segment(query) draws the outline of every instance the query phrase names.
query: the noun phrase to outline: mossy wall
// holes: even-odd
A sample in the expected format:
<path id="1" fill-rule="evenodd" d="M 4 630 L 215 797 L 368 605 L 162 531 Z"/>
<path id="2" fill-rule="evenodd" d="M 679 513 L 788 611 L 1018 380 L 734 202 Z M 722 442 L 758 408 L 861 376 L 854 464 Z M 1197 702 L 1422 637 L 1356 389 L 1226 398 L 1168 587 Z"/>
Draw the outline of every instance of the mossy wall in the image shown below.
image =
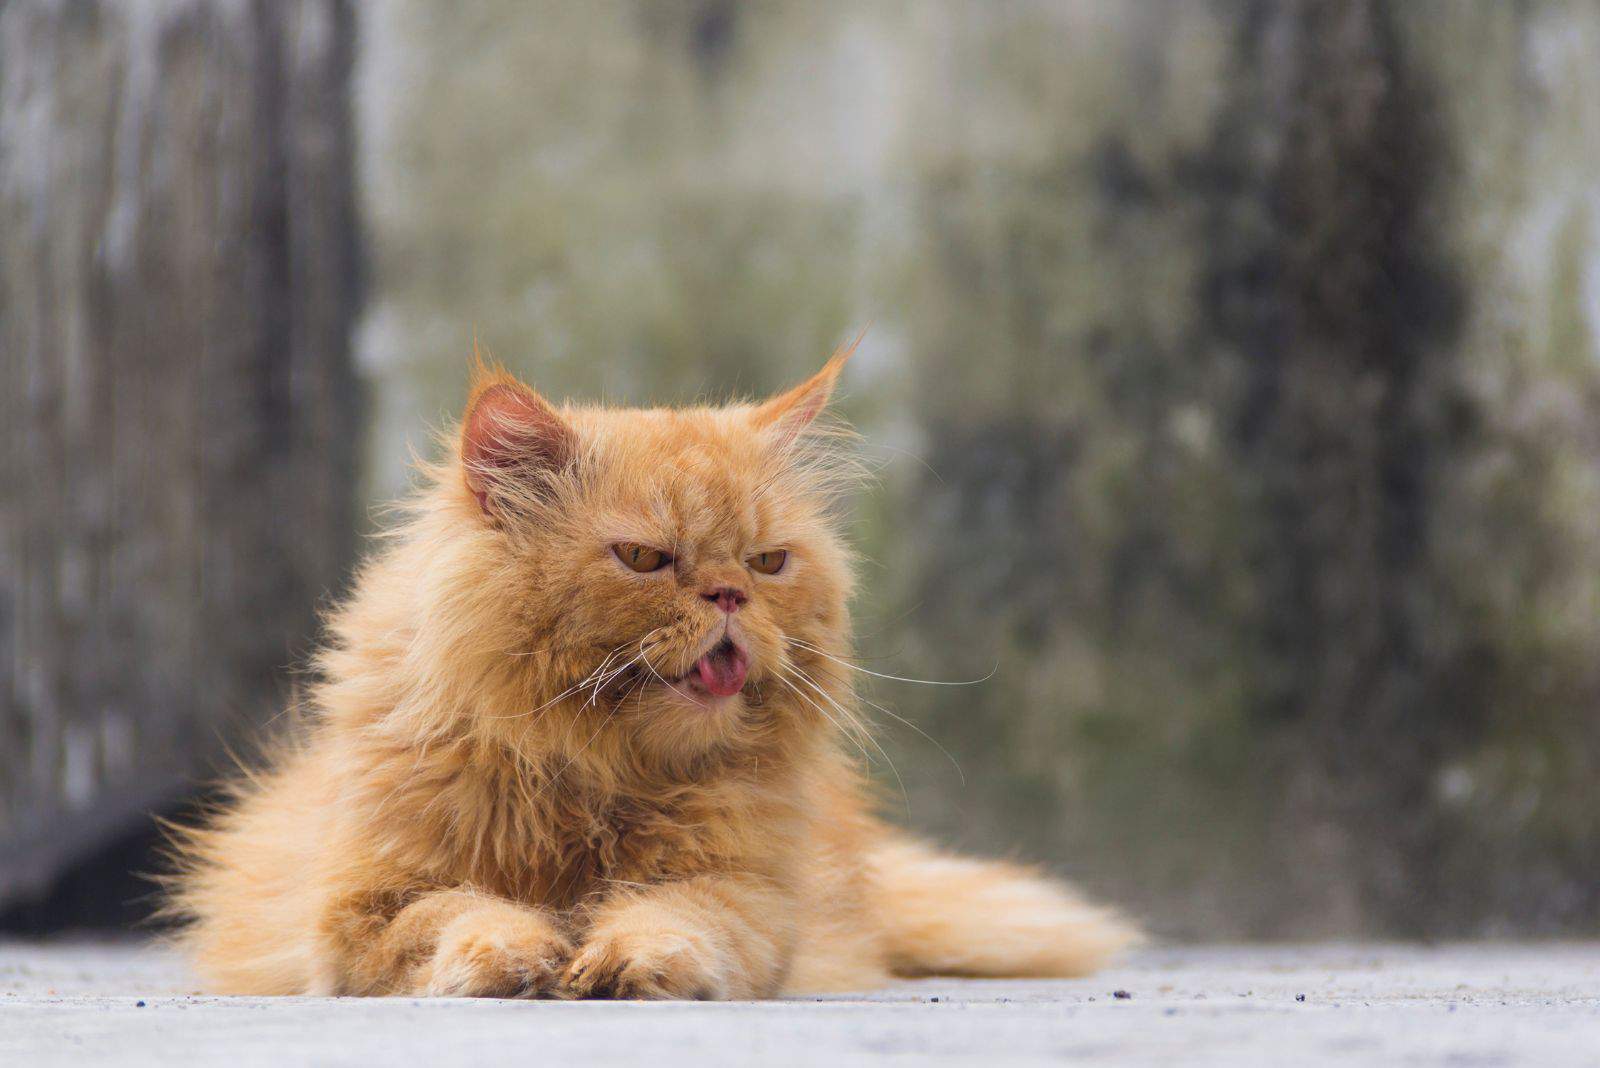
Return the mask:
<path id="1" fill-rule="evenodd" d="M 874 683 L 868 692 L 939 742 L 880 716 L 899 778 L 881 768 L 894 811 L 967 847 L 1031 855 L 1133 905 L 1159 932 L 1198 937 L 1593 931 L 1600 915 L 1600 522 L 1600 6 L 1569 3 L 1163 2 L 704 3 L 397 3 L 364 9 L 360 116 L 375 288 L 359 351 L 375 397 L 366 495 L 380 501 L 404 485 L 407 449 L 460 401 L 473 337 L 552 395 L 667 402 L 758 392 L 802 377 L 839 341 L 871 325 L 843 398 L 881 477 L 855 510 L 866 584 L 858 607 L 862 651 L 888 673 L 989 681 L 960 689 Z"/>

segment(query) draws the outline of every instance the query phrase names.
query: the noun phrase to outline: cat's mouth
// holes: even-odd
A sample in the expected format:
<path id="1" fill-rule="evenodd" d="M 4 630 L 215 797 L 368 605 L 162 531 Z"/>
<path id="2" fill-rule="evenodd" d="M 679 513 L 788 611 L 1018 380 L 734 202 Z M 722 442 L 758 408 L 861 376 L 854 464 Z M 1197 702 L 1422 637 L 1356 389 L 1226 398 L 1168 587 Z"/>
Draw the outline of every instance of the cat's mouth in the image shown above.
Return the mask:
<path id="1" fill-rule="evenodd" d="M 745 648 L 730 637 L 725 637 L 701 657 L 681 679 L 691 691 L 717 697 L 728 697 L 738 693 L 743 689 L 748 674 L 749 658 Z"/>
<path id="2" fill-rule="evenodd" d="M 734 637 L 724 634 L 681 674 L 667 675 L 649 665 L 635 662 L 612 673 L 603 685 L 621 701 L 625 701 L 652 681 L 693 704 L 706 705 L 712 700 L 732 697 L 743 690 L 749 676 L 750 658 L 746 647 Z"/>

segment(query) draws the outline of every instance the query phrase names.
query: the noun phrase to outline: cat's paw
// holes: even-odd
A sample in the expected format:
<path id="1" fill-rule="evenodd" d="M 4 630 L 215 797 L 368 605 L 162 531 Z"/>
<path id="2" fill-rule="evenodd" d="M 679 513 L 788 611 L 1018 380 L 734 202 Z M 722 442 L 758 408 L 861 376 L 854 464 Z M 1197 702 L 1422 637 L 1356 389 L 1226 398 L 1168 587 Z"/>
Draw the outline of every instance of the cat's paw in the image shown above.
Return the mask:
<path id="1" fill-rule="evenodd" d="M 437 947 L 424 973 L 423 994 L 444 997 L 536 997 L 555 993 L 573 950 L 570 942 L 549 924 L 535 917 L 518 917 L 509 922 L 503 915 L 477 916 L 469 914 L 450 923 L 441 931 Z"/>
<path id="2" fill-rule="evenodd" d="M 717 954 L 702 936 L 685 931 L 616 928 L 597 930 L 572 961 L 563 978 L 564 994 L 580 998 L 721 1000 L 728 996 L 728 984 Z"/>

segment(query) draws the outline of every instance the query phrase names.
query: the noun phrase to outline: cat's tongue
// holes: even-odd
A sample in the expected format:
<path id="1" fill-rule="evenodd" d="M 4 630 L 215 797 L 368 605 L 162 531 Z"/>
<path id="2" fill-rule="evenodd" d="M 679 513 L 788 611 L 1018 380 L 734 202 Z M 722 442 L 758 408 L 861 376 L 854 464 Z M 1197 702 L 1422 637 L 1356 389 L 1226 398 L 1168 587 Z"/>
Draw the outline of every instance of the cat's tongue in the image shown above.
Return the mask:
<path id="1" fill-rule="evenodd" d="M 730 696 L 739 692 L 745 683 L 749 664 L 744 650 L 729 640 L 724 640 L 699 660 L 695 665 L 696 675 L 699 685 L 712 694 L 721 697 Z"/>

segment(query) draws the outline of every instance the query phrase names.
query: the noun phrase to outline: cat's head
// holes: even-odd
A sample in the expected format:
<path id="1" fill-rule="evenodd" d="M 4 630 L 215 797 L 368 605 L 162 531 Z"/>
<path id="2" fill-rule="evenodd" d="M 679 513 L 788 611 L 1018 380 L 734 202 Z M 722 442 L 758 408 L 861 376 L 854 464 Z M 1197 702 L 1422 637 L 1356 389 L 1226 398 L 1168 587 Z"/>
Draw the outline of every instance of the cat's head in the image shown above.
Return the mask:
<path id="1" fill-rule="evenodd" d="M 849 352 L 847 348 L 803 384 L 761 403 L 673 409 L 621 409 L 552 404 L 505 372 L 479 372 L 461 425 L 454 488 L 456 521 L 471 530 L 480 563 L 473 581 L 491 587 L 476 603 L 495 605 L 494 641 L 535 675 L 527 699 L 541 702 L 531 714 L 622 738 L 641 751 L 682 756 L 763 736 L 789 721 L 826 721 L 834 656 L 844 652 L 851 581 L 848 557 L 831 511 L 840 487 L 839 431 L 819 421 Z"/>

